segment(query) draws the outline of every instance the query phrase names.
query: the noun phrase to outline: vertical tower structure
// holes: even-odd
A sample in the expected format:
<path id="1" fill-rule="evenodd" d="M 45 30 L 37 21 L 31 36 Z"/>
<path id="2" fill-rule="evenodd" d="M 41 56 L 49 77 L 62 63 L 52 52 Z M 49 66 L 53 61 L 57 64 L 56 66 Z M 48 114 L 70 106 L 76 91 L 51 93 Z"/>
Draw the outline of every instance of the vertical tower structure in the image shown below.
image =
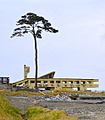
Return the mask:
<path id="1" fill-rule="evenodd" d="M 26 79 L 28 74 L 30 71 L 30 67 L 25 65 L 24 66 L 24 79 Z"/>

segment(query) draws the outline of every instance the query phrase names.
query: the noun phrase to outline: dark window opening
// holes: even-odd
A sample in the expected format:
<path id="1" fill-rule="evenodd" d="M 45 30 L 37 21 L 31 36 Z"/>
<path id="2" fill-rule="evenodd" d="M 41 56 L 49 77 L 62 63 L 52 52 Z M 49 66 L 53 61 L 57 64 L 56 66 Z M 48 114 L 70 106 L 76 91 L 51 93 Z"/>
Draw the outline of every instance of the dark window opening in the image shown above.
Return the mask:
<path id="1" fill-rule="evenodd" d="M 76 88 L 79 90 L 77 91 L 80 91 L 80 87 Z"/>
<path id="2" fill-rule="evenodd" d="M 77 81 L 77 84 L 79 84 L 79 81 Z"/>
<path id="3" fill-rule="evenodd" d="M 71 84 L 73 84 L 73 81 L 71 81 Z"/>
<path id="4" fill-rule="evenodd" d="M 89 81 L 89 85 L 90 84 L 93 82 Z"/>
<path id="5" fill-rule="evenodd" d="M 41 83 L 41 81 L 37 81 L 37 83 Z"/>
<path id="6" fill-rule="evenodd" d="M 31 81 L 31 83 L 35 83 L 35 81 Z"/>
<path id="7" fill-rule="evenodd" d="M 60 83 L 60 81 L 56 81 L 56 83 Z"/>
<path id="8" fill-rule="evenodd" d="M 54 83 L 54 81 L 50 81 L 50 83 Z"/>
<path id="9" fill-rule="evenodd" d="M 44 81 L 44 83 L 47 83 L 47 81 Z"/>
<path id="10" fill-rule="evenodd" d="M 83 81 L 83 84 L 85 84 L 85 81 Z"/>

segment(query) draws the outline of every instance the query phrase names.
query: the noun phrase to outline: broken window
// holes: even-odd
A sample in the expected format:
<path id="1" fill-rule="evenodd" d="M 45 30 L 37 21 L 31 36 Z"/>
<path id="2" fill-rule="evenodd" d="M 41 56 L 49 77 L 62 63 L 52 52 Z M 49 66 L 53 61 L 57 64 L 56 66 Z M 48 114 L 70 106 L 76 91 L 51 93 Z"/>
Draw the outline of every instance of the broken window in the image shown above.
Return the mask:
<path id="1" fill-rule="evenodd" d="M 50 83 L 54 83 L 54 81 L 50 81 Z"/>
<path id="2" fill-rule="evenodd" d="M 76 81 L 77 84 L 79 84 L 79 81 Z"/>
<path id="3" fill-rule="evenodd" d="M 56 81 L 56 83 L 60 83 L 60 81 Z"/>
<path id="4" fill-rule="evenodd" d="M 31 81 L 31 83 L 35 83 L 35 81 Z"/>
<path id="5" fill-rule="evenodd" d="M 47 83 L 47 81 L 44 81 L 44 83 Z"/>

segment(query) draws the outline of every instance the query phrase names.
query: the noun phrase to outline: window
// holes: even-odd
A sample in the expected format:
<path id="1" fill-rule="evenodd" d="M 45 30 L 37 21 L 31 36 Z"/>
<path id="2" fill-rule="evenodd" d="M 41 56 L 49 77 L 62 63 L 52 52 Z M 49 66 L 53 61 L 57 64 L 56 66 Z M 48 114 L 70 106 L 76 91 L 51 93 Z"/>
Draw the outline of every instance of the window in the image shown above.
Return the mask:
<path id="1" fill-rule="evenodd" d="M 2 83 L 2 78 L 0 76 L 0 83 Z"/>
<path id="2" fill-rule="evenodd" d="M 71 84 L 73 84 L 73 81 L 71 81 Z"/>
<path id="3" fill-rule="evenodd" d="M 60 83 L 60 81 L 56 81 L 56 83 Z"/>
<path id="4" fill-rule="evenodd" d="M 44 81 L 44 83 L 47 83 L 47 81 Z"/>
<path id="5" fill-rule="evenodd" d="M 83 84 L 85 84 L 85 81 L 83 81 Z"/>
<path id="6" fill-rule="evenodd" d="M 37 81 L 37 83 L 41 83 L 41 81 Z"/>
<path id="7" fill-rule="evenodd" d="M 67 83 L 67 81 L 63 81 L 63 84 Z"/>
<path id="8" fill-rule="evenodd" d="M 89 85 L 90 84 L 93 82 L 89 81 Z"/>
<path id="9" fill-rule="evenodd" d="M 37 81 L 37 84 L 40 85 L 41 83 L 41 81 Z"/>
<path id="10" fill-rule="evenodd" d="M 77 84 L 79 84 L 79 81 L 76 81 Z"/>
<path id="11" fill-rule="evenodd" d="M 35 83 L 35 81 L 31 81 L 31 83 Z"/>
<path id="12" fill-rule="evenodd" d="M 4 84 L 8 83 L 8 78 L 3 78 L 3 82 Z"/>
<path id="13" fill-rule="evenodd" d="M 54 81 L 50 81 L 50 83 L 54 83 Z"/>

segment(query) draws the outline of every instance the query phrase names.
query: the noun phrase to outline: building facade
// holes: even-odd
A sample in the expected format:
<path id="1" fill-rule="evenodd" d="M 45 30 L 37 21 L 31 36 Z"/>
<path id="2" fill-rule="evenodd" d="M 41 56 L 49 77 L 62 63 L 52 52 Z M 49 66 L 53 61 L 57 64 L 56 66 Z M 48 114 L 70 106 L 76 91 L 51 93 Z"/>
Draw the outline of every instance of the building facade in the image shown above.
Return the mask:
<path id="1" fill-rule="evenodd" d="M 55 72 L 51 72 L 51 73 L 44 75 L 38 78 L 37 83 L 38 88 L 40 89 L 55 90 L 67 90 L 74 91 L 72 90 L 81 91 L 85 91 L 91 88 L 97 88 L 99 86 L 98 81 L 98 79 L 89 79 L 73 78 L 54 78 L 54 76 Z M 30 67 L 27 67 L 25 64 L 24 67 L 24 79 L 11 84 L 14 85 L 12 86 L 27 88 L 34 89 L 35 87 L 35 78 L 31 78 L 27 77 L 28 74 L 30 70 Z"/>

